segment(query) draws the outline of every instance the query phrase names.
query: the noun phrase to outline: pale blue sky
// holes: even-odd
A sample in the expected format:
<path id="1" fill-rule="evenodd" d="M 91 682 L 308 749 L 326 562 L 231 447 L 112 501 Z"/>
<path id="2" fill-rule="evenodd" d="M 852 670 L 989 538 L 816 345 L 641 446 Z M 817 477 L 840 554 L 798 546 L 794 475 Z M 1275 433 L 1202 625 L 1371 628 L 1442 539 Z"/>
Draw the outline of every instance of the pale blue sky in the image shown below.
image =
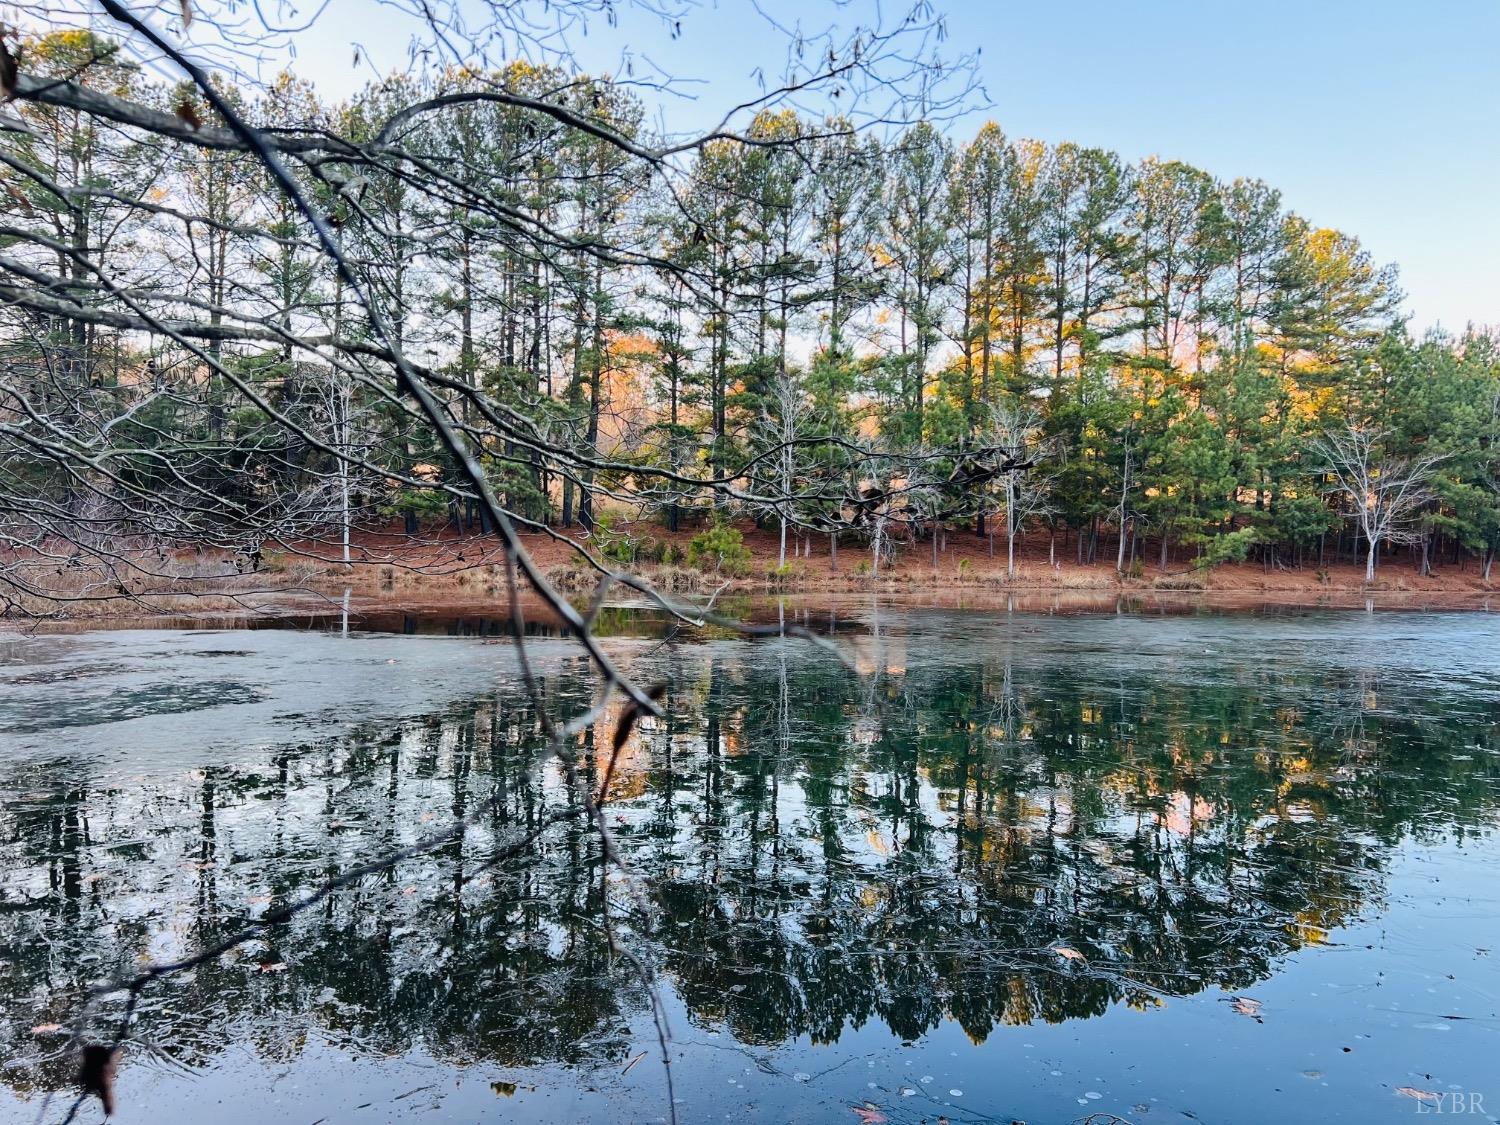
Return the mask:
<path id="1" fill-rule="evenodd" d="M 961 140 L 991 116 L 1011 135 L 1110 147 L 1132 161 L 1151 154 L 1192 162 L 1223 178 L 1256 176 L 1283 190 L 1285 202 L 1319 225 L 1339 227 L 1360 237 L 1377 259 L 1399 263 L 1414 328 L 1500 322 L 1500 232 L 1493 205 L 1500 172 L 1500 67 L 1500 0 L 1260 0 L 1256 4 L 1197 0 L 1074 0 L 1066 4 L 933 0 L 948 16 L 949 52 L 979 48 L 981 77 L 992 104 L 950 127 Z M 703 79 L 696 102 L 667 102 L 666 119 L 678 129 L 701 129 L 720 108 L 756 91 L 750 71 L 763 62 L 772 71 L 785 51 L 746 0 L 711 0 L 683 19 L 681 39 L 672 42 L 655 20 L 626 9 L 617 29 L 598 25 L 574 44 L 586 66 L 613 70 L 623 45 L 655 59 L 677 76 Z M 341 94 L 351 81 L 349 42 L 360 40 L 379 63 L 398 65 L 406 36 L 372 0 L 332 0 L 312 42 L 304 43 L 296 69 Z M 766 0 L 778 17 L 818 25 L 867 13 L 874 0 L 854 0 L 842 17 L 832 4 Z"/>

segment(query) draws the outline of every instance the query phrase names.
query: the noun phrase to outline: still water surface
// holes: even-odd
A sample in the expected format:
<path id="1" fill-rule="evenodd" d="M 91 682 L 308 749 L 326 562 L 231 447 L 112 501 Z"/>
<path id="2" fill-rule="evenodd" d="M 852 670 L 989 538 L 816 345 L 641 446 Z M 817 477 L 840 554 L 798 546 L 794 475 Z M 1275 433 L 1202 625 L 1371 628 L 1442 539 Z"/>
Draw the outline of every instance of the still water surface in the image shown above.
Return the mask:
<path id="1" fill-rule="evenodd" d="M 1346 613 L 1068 617 L 868 606 L 841 610 L 836 625 L 857 674 L 803 643 L 663 634 L 650 618 L 615 617 L 610 651 L 643 682 L 668 681 L 667 718 L 642 725 L 613 775 L 609 817 L 632 868 L 654 897 L 647 908 L 602 864 L 597 841 L 576 822 L 558 824 L 526 860 L 491 865 L 492 851 L 569 800 L 556 763 L 542 757 L 537 716 L 518 690 L 511 646 L 474 636 L 164 631 L 0 639 L 0 1120 L 28 1120 L 71 1076 L 63 1032 L 87 983 L 207 945 L 362 859 L 412 842 L 500 793 L 496 811 L 458 843 L 359 883 L 234 954 L 146 991 L 119 1079 L 118 1122 L 659 1121 L 668 1105 L 648 1002 L 629 959 L 611 955 L 611 939 L 659 964 L 682 1122 L 1109 1122 L 1403 1121 L 1464 1107 L 1473 1121 L 1500 1118 L 1500 621 L 1486 614 Z M 541 636 L 531 642 L 557 715 L 585 705 L 593 686 L 573 645 Z M 607 755 L 614 716 L 580 739 L 586 763 Z"/>

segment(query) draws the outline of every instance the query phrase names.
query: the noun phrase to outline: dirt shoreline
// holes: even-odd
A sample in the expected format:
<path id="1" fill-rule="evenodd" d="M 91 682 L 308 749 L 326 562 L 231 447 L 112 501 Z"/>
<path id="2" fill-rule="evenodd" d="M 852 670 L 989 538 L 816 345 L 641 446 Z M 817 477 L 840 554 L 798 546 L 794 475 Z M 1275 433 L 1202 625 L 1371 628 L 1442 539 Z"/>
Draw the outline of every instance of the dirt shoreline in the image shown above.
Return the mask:
<path id="1" fill-rule="evenodd" d="M 1500 582 L 1485 582 L 1474 564 L 1446 566 L 1423 578 L 1403 557 L 1386 561 L 1368 586 L 1362 563 L 1347 561 L 1320 567 L 1269 569 L 1253 564 L 1232 564 L 1201 573 L 1186 560 L 1170 560 L 1166 572 L 1149 565 L 1133 576 L 1117 577 L 1112 559 L 1089 566 L 1052 554 L 1044 537 L 1033 535 L 1018 555 L 1016 575 L 1006 576 L 1003 540 L 992 557 L 989 542 L 966 532 L 950 532 L 941 543 L 935 567 L 930 542 L 903 546 L 893 564 L 871 574 L 868 553 L 842 545 L 834 559 L 826 536 L 804 541 L 779 569 L 777 535 L 741 525 L 750 560 L 734 578 L 675 565 L 643 565 L 634 570 L 680 603 L 698 604 L 715 595 L 718 608 L 754 616 L 758 605 L 795 602 L 799 611 L 878 600 L 938 608 L 1008 609 L 1021 612 L 1184 612 L 1194 608 L 1249 611 L 1257 609 L 1396 609 L 1493 611 L 1500 608 Z M 66 601 L 32 617 L 14 612 L 0 623 L 4 631 L 68 631 L 92 628 L 163 627 L 226 628 L 399 614 L 421 617 L 498 617 L 508 615 L 503 555 L 496 537 L 440 533 L 417 540 L 379 529 L 356 537 L 353 565 L 345 567 L 325 543 L 267 546 L 252 567 L 229 552 L 208 560 L 196 555 L 182 577 L 157 582 L 128 598 Z M 543 575 L 575 599 L 588 599 L 598 577 L 566 542 L 530 533 L 525 544 Z M 681 559 L 694 532 L 669 533 L 655 524 L 631 527 Z M 552 627 L 559 624 L 540 598 L 526 596 L 527 620 Z M 608 604 L 646 606 L 643 596 L 618 587 Z"/>
<path id="2" fill-rule="evenodd" d="M 757 624 L 773 622 L 783 612 L 812 624 L 811 617 L 868 607 L 871 603 L 902 608 L 1063 615 L 1111 614 L 1172 615 L 1207 611 L 1233 613 L 1320 611 L 1500 612 L 1500 590 L 1413 590 L 1322 587 L 1316 590 L 1295 588 L 1168 590 L 1127 582 L 1107 588 L 1078 589 L 1062 587 L 865 579 L 864 586 L 830 584 L 777 590 L 740 584 L 719 593 L 712 606 L 720 615 Z M 0 633 L 70 633 L 109 629 L 227 629 L 281 627 L 331 628 L 346 622 L 351 629 L 398 632 L 424 621 L 506 624 L 510 613 L 507 595 L 481 596 L 460 589 L 424 596 L 408 590 L 357 594 L 349 593 L 292 588 L 245 598 L 231 608 L 210 603 L 221 595 L 203 595 L 203 607 L 130 612 L 59 617 L 0 620 Z M 528 625 L 558 630 L 563 624 L 547 604 L 529 591 L 521 599 Z M 645 597 L 626 590 L 607 599 L 605 608 L 651 610 L 657 608 Z M 703 593 L 676 593 L 668 596 L 685 608 L 701 606 L 710 599 Z"/>

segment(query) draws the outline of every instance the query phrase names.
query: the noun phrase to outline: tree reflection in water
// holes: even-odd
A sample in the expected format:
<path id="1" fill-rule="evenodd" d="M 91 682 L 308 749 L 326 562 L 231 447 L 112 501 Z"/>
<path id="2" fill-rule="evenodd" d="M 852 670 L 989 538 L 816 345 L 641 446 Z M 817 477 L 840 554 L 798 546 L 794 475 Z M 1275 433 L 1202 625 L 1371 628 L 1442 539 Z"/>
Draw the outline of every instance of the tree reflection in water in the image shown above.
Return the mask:
<path id="1" fill-rule="evenodd" d="M 1143 1008 L 1215 985 L 1241 990 L 1270 975 L 1275 961 L 1379 902 L 1392 846 L 1413 834 L 1461 834 L 1486 824 L 1496 808 L 1494 706 L 1444 697 L 1354 666 L 1247 670 L 1222 661 L 1166 676 L 1159 664 L 1066 661 L 1016 631 L 993 631 L 962 652 L 916 630 L 860 641 L 862 679 L 798 644 L 707 641 L 637 655 L 637 669 L 670 680 L 666 719 L 642 724 L 615 772 L 610 800 L 620 839 L 659 906 L 644 914 L 600 860 L 596 839 L 576 821 L 558 825 L 528 862 L 489 867 L 487 853 L 570 798 L 551 764 L 541 761 L 538 716 L 507 692 L 387 729 L 355 725 L 346 734 L 161 780 L 96 779 L 78 758 L 16 766 L 1 777 L 4 873 L 0 909 L 7 1083 L 21 1093 L 70 1081 L 61 1037 L 32 1029 L 68 1019 L 85 985 L 139 963 L 198 949 L 360 859 L 407 843 L 500 789 L 499 811 L 462 841 L 345 891 L 238 954 L 152 987 L 138 1006 L 137 1052 L 198 1066 L 238 1043 L 272 1059 L 297 1055 L 312 1023 L 353 1054 L 397 1054 L 416 1044 L 452 1063 L 624 1060 L 633 1050 L 628 1023 L 645 1004 L 636 975 L 610 952 L 611 933 L 651 942 L 691 1017 L 751 1044 L 836 1040 L 849 1028 L 875 1023 L 910 1041 L 952 1018 L 977 1042 L 999 1025 L 1093 1017 L 1117 1002 Z M 560 714 L 574 710 L 591 688 L 578 665 L 550 677 L 547 695 Z M 581 747 L 598 784 L 609 721 Z"/>

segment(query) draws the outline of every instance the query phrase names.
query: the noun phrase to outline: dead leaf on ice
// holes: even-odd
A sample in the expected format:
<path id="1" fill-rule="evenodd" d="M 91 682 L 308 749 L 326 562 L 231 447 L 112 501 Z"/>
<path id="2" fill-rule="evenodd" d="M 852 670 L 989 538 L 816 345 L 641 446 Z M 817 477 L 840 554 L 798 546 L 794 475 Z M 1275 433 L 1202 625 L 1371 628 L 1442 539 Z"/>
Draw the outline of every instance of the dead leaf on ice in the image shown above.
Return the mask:
<path id="1" fill-rule="evenodd" d="M 1398 1087 L 1396 1091 L 1400 1095 L 1423 1101 L 1437 1103 L 1442 1100 L 1442 1096 L 1437 1092 L 1421 1090 L 1410 1086 Z"/>
<path id="2" fill-rule="evenodd" d="M 1073 961 L 1086 962 L 1086 957 L 1076 949 L 1065 946 L 1053 946 L 1052 951 L 1067 960 Z"/>
<path id="3" fill-rule="evenodd" d="M 1237 1013 L 1261 1021 L 1261 1015 L 1262 1005 L 1260 1001 L 1249 997 L 1237 996 L 1232 999 L 1232 1009 Z"/>

